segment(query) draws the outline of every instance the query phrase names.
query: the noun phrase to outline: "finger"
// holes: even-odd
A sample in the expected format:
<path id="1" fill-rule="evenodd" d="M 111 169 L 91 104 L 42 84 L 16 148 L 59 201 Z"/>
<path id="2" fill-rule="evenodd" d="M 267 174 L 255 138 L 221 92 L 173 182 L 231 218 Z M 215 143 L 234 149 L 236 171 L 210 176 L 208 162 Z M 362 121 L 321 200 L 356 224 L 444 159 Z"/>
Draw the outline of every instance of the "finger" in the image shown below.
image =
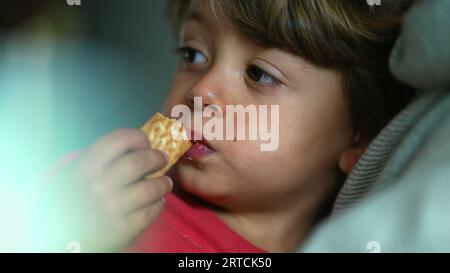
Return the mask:
<path id="1" fill-rule="evenodd" d="M 139 233 L 146 229 L 159 215 L 161 212 L 164 206 L 164 202 L 160 201 L 160 202 L 155 203 L 145 207 L 128 215 L 126 218 L 127 220 L 127 225 L 128 223 L 130 227 L 131 225 L 135 231 L 136 229 L 136 233 Z"/>
<path id="2" fill-rule="evenodd" d="M 146 180 L 136 183 L 125 189 L 123 194 L 121 198 L 122 207 L 125 213 L 131 213 L 134 211 L 138 210 L 151 204 L 157 203 L 163 199 L 165 195 L 171 191 L 173 187 L 173 183 L 171 179 L 167 176 L 163 176 L 158 178 L 150 180 Z"/>
<path id="3" fill-rule="evenodd" d="M 144 149 L 150 148 L 150 144 L 145 134 L 137 129 L 120 129 L 102 137 L 91 146 L 87 152 L 85 161 L 93 167 L 98 167 L 106 165 L 118 157 L 133 150 Z"/>
<path id="4" fill-rule="evenodd" d="M 161 151 L 145 149 L 131 152 L 119 158 L 106 168 L 103 177 L 104 181 L 114 187 L 124 187 L 140 179 L 146 174 L 157 171 L 165 166 L 168 160 Z"/>

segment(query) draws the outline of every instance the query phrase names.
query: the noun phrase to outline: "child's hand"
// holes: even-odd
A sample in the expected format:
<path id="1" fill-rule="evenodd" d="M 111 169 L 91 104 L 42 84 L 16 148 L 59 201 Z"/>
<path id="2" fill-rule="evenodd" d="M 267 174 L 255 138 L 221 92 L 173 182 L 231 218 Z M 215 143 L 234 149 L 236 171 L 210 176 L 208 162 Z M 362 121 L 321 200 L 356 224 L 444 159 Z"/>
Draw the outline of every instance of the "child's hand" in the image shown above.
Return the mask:
<path id="1" fill-rule="evenodd" d="M 70 181 L 62 181 L 79 184 L 82 194 L 80 203 L 86 201 L 83 211 L 78 211 L 76 218 L 83 222 L 84 229 L 81 236 L 89 245 L 88 250 L 119 250 L 127 245 L 131 240 L 148 226 L 159 214 L 164 206 L 163 197 L 172 189 L 173 183 L 169 177 L 165 176 L 153 179 L 145 179 L 144 176 L 161 169 L 168 161 L 161 151 L 152 150 L 145 134 L 136 129 L 121 129 L 107 135 L 95 142 L 90 148 L 86 150 L 72 169 L 70 176 Z M 83 250 L 83 241 L 81 245 Z"/>

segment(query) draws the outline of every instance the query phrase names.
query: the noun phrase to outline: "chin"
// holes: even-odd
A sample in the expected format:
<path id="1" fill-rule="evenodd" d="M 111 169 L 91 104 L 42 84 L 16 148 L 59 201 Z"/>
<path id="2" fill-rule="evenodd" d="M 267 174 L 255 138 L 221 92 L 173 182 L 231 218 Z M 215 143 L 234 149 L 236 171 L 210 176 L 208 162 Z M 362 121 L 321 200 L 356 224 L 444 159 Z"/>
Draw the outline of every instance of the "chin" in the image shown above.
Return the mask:
<path id="1" fill-rule="evenodd" d="M 221 186 L 227 185 L 223 182 L 219 181 L 214 176 L 218 175 L 211 176 L 202 170 L 188 164 L 179 164 L 175 170 L 173 175 L 175 183 L 178 184 L 179 188 L 183 191 L 196 196 L 208 202 L 214 203 L 218 200 L 222 200 L 229 195 L 227 189 Z"/>

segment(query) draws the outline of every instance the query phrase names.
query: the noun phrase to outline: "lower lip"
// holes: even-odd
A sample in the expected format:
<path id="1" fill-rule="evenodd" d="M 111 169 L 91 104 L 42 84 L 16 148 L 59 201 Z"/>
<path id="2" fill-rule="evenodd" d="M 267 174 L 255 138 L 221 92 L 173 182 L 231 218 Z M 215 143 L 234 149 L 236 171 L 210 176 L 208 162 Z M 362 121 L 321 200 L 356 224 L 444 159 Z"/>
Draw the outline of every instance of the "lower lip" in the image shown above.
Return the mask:
<path id="1" fill-rule="evenodd" d="M 190 149 L 186 152 L 185 156 L 189 158 L 194 160 L 198 160 L 202 158 L 211 153 L 213 151 L 206 146 L 200 143 L 194 143 Z"/>

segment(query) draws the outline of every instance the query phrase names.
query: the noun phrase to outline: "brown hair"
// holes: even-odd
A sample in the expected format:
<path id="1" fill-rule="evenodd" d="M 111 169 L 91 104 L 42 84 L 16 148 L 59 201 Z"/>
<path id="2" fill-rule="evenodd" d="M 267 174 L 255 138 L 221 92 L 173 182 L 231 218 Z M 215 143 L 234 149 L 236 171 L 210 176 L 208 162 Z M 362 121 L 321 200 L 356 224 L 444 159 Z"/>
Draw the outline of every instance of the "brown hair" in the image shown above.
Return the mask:
<path id="1" fill-rule="evenodd" d="M 403 14 L 412 4 L 414 0 L 383 0 L 381 6 L 370 6 L 363 0 L 209 0 L 210 7 L 216 18 L 225 20 L 249 39 L 263 46 L 279 48 L 295 54 L 318 66 L 335 69 L 341 72 L 343 88 L 350 93 L 352 118 L 355 128 L 364 139 L 371 139 L 387 124 L 390 119 L 410 101 L 414 93 L 411 88 L 397 81 L 390 73 L 388 67 L 389 54 L 399 33 Z M 169 0 L 168 13 L 177 34 L 185 17 L 191 1 L 187 0 Z"/>

